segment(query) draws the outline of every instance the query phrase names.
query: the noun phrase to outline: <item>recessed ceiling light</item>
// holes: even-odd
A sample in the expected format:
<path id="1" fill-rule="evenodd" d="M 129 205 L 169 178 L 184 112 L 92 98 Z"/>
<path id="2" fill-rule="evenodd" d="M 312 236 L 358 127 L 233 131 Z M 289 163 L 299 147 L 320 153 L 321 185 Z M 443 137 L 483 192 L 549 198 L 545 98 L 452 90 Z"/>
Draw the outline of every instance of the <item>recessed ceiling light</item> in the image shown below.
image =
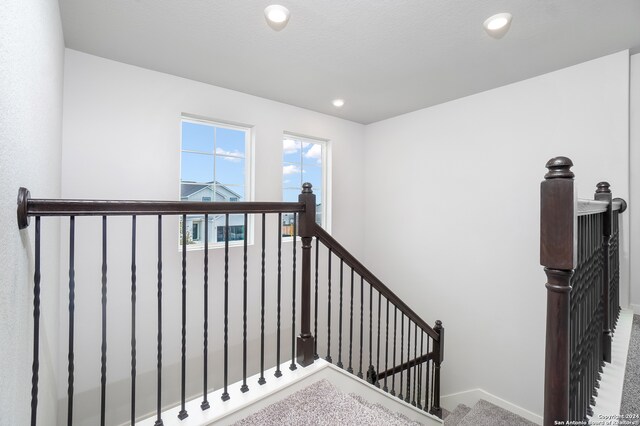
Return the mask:
<path id="1" fill-rule="evenodd" d="M 335 107 L 339 108 L 343 106 L 345 102 L 344 101 L 343 99 L 336 99 L 332 101 L 332 103 Z"/>
<path id="2" fill-rule="evenodd" d="M 279 31 L 286 27 L 290 17 L 290 12 L 286 7 L 279 5 L 271 5 L 265 8 L 264 12 L 266 20 L 269 26 L 276 31 Z"/>
<path id="3" fill-rule="evenodd" d="M 500 13 L 490 17 L 484 21 L 483 25 L 486 32 L 492 37 L 498 39 L 503 37 L 508 31 L 510 27 L 512 19 L 512 15 L 509 13 Z"/>

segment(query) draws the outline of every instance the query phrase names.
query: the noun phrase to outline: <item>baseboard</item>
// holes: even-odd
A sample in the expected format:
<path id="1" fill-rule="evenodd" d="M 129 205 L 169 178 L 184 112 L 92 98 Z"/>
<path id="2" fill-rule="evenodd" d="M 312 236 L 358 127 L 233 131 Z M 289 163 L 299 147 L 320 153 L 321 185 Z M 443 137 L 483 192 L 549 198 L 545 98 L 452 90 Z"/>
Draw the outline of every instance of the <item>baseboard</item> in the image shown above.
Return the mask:
<path id="1" fill-rule="evenodd" d="M 630 304 L 629 307 L 634 313 L 636 315 L 640 315 L 640 304 Z"/>
<path id="2" fill-rule="evenodd" d="M 452 412 L 458 404 L 463 404 L 472 407 L 481 399 L 483 399 L 497 406 L 512 412 L 524 418 L 537 424 L 542 424 L 543 420 L 541 416 L 516 405 L 478 388 L 466 391 L 441 396 L 441 406 Z"/>

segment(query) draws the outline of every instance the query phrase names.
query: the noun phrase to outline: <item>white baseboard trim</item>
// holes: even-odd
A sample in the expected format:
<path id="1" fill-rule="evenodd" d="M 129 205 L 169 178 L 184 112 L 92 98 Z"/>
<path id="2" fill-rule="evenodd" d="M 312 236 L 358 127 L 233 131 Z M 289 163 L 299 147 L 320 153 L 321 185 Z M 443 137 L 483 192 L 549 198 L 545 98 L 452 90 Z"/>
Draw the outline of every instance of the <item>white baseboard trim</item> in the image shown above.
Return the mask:
<path id="1" fill-rule="evenodd" d="M 543 418 L 539 415 L 534 413 L 478 388 L 479 389 L 474 389 L 447 395 L 441 397 L 441 406 L 452 412 L 458 404 L 463 404 L 472 407 L 481 399 L 483 399 L 497 406 L 512 412 L 528 420 L 538 424 L 542 424 Z"/>
<path id="2" fill-rule="evenodd" d="M 640 315 L 640 304 L 630 304 L 629 307 L 633 312 L 636 315 Z"/>

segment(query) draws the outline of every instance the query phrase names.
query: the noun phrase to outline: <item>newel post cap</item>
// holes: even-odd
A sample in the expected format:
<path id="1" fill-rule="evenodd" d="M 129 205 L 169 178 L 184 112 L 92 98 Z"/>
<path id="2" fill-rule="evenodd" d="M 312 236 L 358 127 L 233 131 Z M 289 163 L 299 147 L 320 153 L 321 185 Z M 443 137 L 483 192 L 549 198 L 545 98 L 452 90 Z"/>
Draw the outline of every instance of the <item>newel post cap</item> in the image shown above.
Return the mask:
<path id="1" fill-rule="evenodd" d="M 574 173 L 570 170 L 574 163 L 567 157 L 562 156 L 558 156 L 551 159 L 546 163 L 546 167 L 549 171 L 545 175 L 545 179 L 554 179 L 563 178 L 572 179 L 575 177 Z"/>
<path id="2" fill-rule="evenodd" d="M 598 194 L 605 193 L 611 193 L 610 186 L 611 185 L 607 182 L 599 182 L 597 185 L 596 193 Z"/>
<path id="3" fill-rule="evenodd" d="M 308 182 L 304 182 L 302 186 L 302 193 L 313 193 L 312 188 L 312 184 Z"/>

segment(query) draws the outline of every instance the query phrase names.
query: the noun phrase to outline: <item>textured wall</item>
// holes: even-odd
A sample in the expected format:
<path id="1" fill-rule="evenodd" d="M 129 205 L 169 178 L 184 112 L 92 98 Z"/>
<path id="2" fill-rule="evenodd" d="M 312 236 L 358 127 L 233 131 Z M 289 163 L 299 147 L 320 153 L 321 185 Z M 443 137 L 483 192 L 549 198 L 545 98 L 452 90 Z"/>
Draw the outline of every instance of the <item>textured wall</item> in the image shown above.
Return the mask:
<path id="1" fill-rule="evenodd" d="M 29 231 L 18 232 L 15 213 L 16 197 L 19 186 L 26 186 L 36 197 L 56 197 L 60 195 L 60 161 L 62 106 L 62 86 L 64 47 L 57 0 L 7 0 L 2 3 L 2 17 L 0 21 L 0 229 L 2 233 L 0 248 L 0 358 L 2 370 L 0 384 L 0 425 L 26 425 L 29 420 L 31 373 L 33 244 L 33 224 Z M 57 361 L 57 304 L 59 228 L 57 220 L 43 220 L 43 249 L 49 252 L 42 265 L 53 272 L 42 277 L 42 307 L 40 397 L 40 424 L 51 424 L 56 415 L 56 396 L 54 367 Z"/>

